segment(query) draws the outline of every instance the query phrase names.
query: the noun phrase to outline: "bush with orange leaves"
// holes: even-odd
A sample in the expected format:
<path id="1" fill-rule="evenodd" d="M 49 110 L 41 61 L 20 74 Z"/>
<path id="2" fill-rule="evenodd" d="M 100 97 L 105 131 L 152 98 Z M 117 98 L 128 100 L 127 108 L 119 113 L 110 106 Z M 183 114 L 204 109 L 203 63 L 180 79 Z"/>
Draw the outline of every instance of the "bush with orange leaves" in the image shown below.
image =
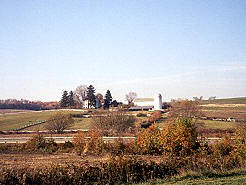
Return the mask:
<path id="1" fill-rule="evenodd" d="M 164 153 L 169 155 L 180 156 L 186 156 L 191 155 L 193 151 L 197 149 L 199 145 L 196 141 L 197 135 L 196 129 L 191 119 L 185 118 L 178 118 L 174 121 L 169 123 L 164 127 L 162 131 L 154 125 L 147 129 L 146 129 L 139 134 L 137 138 L 137 149 L 140 154 L 154 154 L 159 155 Z"/>
<path id="2" fill-rule="evenodd" d="M 245 159 L 246 159 L 246 124 L 244 123 L 242 123 L 238 125 L 236 129 L 235 136 L 235 140 L 236 150 L 239 155 Z"/>
<path id="3" fill-rule="evenodd" d="M 136 143 L 137 147 L 137 152 L 141 154 L 148 154 L 155 155 L 159 155 L 163 153 L 163 144 L 162 144 L 160 139 L 161 137 L 161 132 L 159 128 L 154 125 L 153 125 L 147 129 L 144 130 L 138 135 Z"/>
<path id="4" fill-rule="evenodd" d="M 180 118 L 182 117 L 178 118 L 172 122 L 168 123 L 163 129 L 161 135 L 161 141 L 163 145 L 164 149 L 165 152 L 172 155 L 179 156 L 187 156 L 191 154 L 197 149 L 199 148 L 199 144 L 197 141 L 197 133 L 195 125 L 190 118 Z"/>
<path id="5" fill-rule="evenodd" d="M 77 134 L 74 138 L 73 143 L 75 147 L 76 151 L 79 155 L 83 153 L 85 154 L 89 153 L 94 154 L 100 154 L 102 153 L 104 148 L 104 144 L 102 136 L 103 136 L 101 132 L 97 130 L 91 130 L 87 133 L 81 132 L 77 133 Z"/>

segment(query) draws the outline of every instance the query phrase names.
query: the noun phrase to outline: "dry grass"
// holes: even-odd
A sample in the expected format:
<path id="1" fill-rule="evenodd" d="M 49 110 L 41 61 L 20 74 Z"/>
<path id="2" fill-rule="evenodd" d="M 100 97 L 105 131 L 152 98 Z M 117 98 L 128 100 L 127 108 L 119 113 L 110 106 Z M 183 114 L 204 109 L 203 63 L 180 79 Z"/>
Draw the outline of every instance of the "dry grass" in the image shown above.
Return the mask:
<path id="1" fill-rule="evenodd" d="M 21 168 L 47 168 L 58 165 L 60 166 L 64 166 L 67 164 L 76 165 L 80 165 L 84 163 L 98 163 L 106 160 L 110 157 L 106 156 L 80 156 L 74 153 L 65 153 L 63 154 L 56 154 L 58 155 L 52 154 L 4 154 L 0 154 L 0 166 L 5 166 L 3 167 L 10 169 L 12 168 L 16 169 Z"/>
<path id="2" fill-rule="evenodd" d="M 217 121 L 210 120 L 202 120 L 201 122 L 205 123 L 203 124 L 203 128 L 212 129 L 223 129 L 221 130 L 236 128 L 236 127 L 238 124 L 234 122 Z"/>
<path id="3" fill-rule="evenodd" d="M 24 110 L 10 109 L 0 109 L 0 115 L 3 114 L 7 114 L 18 113 L 29 112 L 32 110 Z"/>

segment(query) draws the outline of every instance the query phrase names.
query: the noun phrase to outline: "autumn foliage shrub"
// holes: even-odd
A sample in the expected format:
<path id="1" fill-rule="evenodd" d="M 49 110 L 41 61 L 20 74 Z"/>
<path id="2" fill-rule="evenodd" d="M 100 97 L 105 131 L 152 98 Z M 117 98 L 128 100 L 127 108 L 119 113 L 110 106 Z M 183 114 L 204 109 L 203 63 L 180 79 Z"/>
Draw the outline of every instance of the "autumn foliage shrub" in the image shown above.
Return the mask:
<path id="1" fill-rule="evenodd" d="M 86 154 L 87 153 L 96 154 L 100 154 L 102 153 L 104 148 L 104 144 L 102 136 L 103 136 L 101 132 L 97 130 L 92 130 L 87 133 L 81 132 L 77 133 L 77 134 L 74 138 L 73 142 L 75 149 L 76 150 L 78 154 L 82 154 L 82 153 Z"/>
<path id="2" fill-rule="evenodd" d="M 137 138 L 137 145 L 138 151 L 142 154 L 154 154 L 159 155 L 165 153 L 169 155 L 180 156 L 186 156 L 192 154 L 200 145 L 196 142 L 197 136 L 196 128 L 191 119 L 185 118 L 179 118 L 165 125 L 162 131 L 155 126 L 151 126 L 150 128 L 146 129 L 139 134 Z"/>
<path id="3" fill-rule="evenodd" d="M 32 137 L 31 137 L 29 141 L 26 143 L 25 148 L 30 152 L 37 152 L 50 153 L 54 152 L 58 150 L 58 146 L 57 143 L 55 143 L 53 139 L 48 139 L 50 140 L 45 139 L 45 137 L 41 135 L 36 135 Z"/>
<path id="4" fill-rule="evenodd" d="M 97 130 L 93 130 L 89 132 L 89 139 L 86 140 L 86 144 L 85 149 L 86 152 L 90 152 L 96 154 L 101 154 L 103 152 L 104 146 L 103 136 L 101 132 Z"/>
<path id="5" fill-rule="evenodd" d="M 196 150 L 199 148 L 199 144 L 197 141 L 197 133 L 196 128 L 194 124 L 191 119 L 187 118 L 180 118 L 182 117 L 178 118 L 173 122 L 168 123 L 163 129 L 161 133 L 161 142 L 164 148 L 165 153 L 166 153 L 177 156 L 186 156 L 191 154 Z"/>
<path id="6" fill-rule="evenodd" d="M 84 150 L 86 144 L 86 140 L 87 134 L 84 132 L 79 132 L 74 136 L 73 140 L 73 144 L 77 153 L 80 155 L 81 154 L 85 151 Z"/>
<path id="7" fill-rule="evenodd" d="M 161 139 L 161 132 L 159 128 L 154 125 L 153 125 L 147 129 L 143 130 L 140 134 L 138 134 L 136 143 L 137 147 L 137 152 L 140 154 L 144 154 L 159 155 L 163 153 L 164 152 L 164 148 L 162 143 L 160 139 Z"/>
<path id="8" fill-rule="evenodd" d="M 245 159 L 246 159 L 246 124 L 244 123 L 241 124 L 237 126 L 239 127 L 236 128 L 235 137 L 236 147 L 237 145 L 236 150 L 239 154 L 241 156 Z"/>
<path id="9" fill-rule="evenodd" d="M 104 148 L 105 152 L 106 152 L 115 156 L 116 155 L 122 156 L 123 155 L 133 155 L 137 153 L 135 141 L 133 140 L 129 141 L 125 141 L 121 138 L 117 138 L 119 139 L 115 139 L 113 142 L 109 142 L 104 144 Z"/>
<path id="10" fill-rule="evenodd" d="M 229 137 L 224 137 L 221 141 L 217 142 L 216 143 L 212 145 L 213 153 L 216 155 L 223 156 L 221 157 L 226 156 L 227 156 L 231 154 L 235 147 L 233 140 Z"/>

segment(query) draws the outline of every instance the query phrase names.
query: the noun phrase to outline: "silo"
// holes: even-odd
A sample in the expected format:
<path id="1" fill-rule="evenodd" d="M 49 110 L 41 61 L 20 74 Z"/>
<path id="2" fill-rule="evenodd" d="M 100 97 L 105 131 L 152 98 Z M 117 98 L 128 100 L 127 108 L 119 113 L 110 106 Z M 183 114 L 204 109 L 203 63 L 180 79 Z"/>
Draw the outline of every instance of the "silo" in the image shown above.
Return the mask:
<path id="1" fill-rule="evenodd" d="M 162 96 L 159 92 L 159 94 L 156 94 L 154 97 L 154 110 L 161 110 L 162 108 Z"/>

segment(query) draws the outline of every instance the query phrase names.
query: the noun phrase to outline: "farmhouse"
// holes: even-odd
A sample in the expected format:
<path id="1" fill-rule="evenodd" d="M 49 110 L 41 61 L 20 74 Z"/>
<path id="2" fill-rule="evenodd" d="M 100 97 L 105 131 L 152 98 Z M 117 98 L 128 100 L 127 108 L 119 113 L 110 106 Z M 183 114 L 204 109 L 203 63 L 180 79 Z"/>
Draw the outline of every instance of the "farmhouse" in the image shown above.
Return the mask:
<path id="1" fill-rule="evenodd" d="M 134 111 L 135 110 L 161 110 L 162 108 L 162 98 L 161 94 L 157 94 L 153 97 L 155 98 L 136 98 L 134 101 L 134 106 L 129 109 L 130 110 Z"/>
<path id="2" fill-rule="evenodd" d="M 95 101 L 95 105 L 93 106 L 89 106 L 89 101 L 87 100 L 85 100 L 83 104 L 83 108 L 87 109 L 88 108 L 99 108 L 103 105 L 101 105 L 101 100 L 100 102 L 99 98 L 96 97 Z"/>

